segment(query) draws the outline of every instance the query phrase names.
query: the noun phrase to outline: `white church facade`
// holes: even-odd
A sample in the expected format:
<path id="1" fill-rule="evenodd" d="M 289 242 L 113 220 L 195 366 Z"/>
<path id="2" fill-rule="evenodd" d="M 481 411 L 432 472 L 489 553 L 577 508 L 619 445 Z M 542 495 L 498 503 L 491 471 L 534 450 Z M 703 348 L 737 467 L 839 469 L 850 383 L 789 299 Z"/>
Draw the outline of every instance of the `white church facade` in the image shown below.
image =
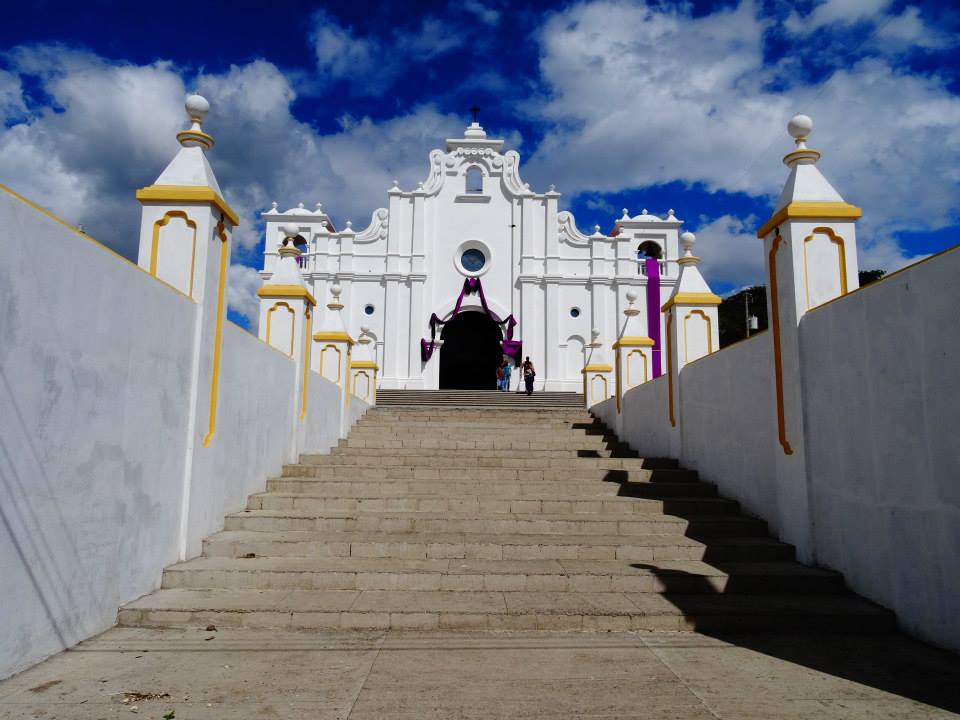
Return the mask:
<path id="1" fill-rule="evenodd" d="M 584 387 L 584 367 L 610 370 L 616 342 L 624 337 L 623 320 L 639 314 L 637 334 L 630 335 L 646 354 L 634 372 L 634 384 L 658 376 L 667 358 L 660 359 L 666 314 L 660 310 L 675 291 L 681 268 L 679 233 L 682 223 L 670 210 L 664 218 L 644 212 L 631 217 L 625 211 L 608 236 L 597 226 L 590 236 L 577 229 L 573 214 L 559 210 L 560 193 L 551 186 L 547 192 L 536 192 L 521 178 L 519 153 L 503 150 L 504 140 L 491 139 L 476 121 L 460 137 L 446 140 L 445 148 L 430 151 L 427 178 L 413 190 L 402 190 L 396 182 L 387 192 L 387 206 L 374 210 L 369 226 L 357 232 L 349 221 L 337 230 L 319 203 L 313 211 L 302 204 L 282 212 L 275 204 L 261 216 L 265 223 L 264 281 L 269 286 L 280 261 L 279 249 L 288 237 L 303 251 L 298 260 L 305 287 L 320 303 L 313 321 L 314 332 L 341 322 L 348 337 L 370 339 L 381 388 L 494 388 L 496 367 L 506 356 L 520 359 L 529 356 L 537 369 L 536 390 L 581 391 Z M 337 286 L 343 311 L 323 308 L 333 286 Z M 704 284 L 700 302 L 710 306 L 720 303 Z M 717 334 L 714 320 L 705 337 Z M 266 300 L 260 323 L 266 320 Z"/>

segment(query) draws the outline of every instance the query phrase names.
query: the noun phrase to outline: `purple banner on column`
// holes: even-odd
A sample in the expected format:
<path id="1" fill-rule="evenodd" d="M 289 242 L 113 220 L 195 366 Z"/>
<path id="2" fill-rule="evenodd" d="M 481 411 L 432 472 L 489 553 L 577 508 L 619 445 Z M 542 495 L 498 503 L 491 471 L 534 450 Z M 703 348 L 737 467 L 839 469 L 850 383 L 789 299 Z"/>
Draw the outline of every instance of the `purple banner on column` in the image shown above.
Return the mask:
<path id="1" fill-rule="evenodd" d="M 647 282 L 646 287 L 647 326 L 647 335 L 654 343 L 652 353 L 652 378 L 662 375 L 661 362 L 660 281 L 660 268 L 658 259 L 648 257 L 644 261 Z"/>

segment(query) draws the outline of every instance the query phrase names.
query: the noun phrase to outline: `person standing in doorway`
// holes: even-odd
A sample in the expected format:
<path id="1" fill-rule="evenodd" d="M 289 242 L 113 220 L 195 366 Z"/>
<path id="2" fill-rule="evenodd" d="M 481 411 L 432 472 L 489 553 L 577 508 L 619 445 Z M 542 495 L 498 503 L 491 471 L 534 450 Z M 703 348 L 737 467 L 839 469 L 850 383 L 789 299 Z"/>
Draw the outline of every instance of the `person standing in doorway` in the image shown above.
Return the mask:
<path id="1" fill-rule="evenodd" d="M 505 360 L 503 366 L 504 379 L 503 386 L 503 391 L 509 391 L 512 372 L 512 362 L 509 360 Z"/>
<path id="2" fill-rule="evenodd" d="M 501 364 L 496 370 L 497 388 L 498 391 L 503 391 L 504 389 L 505 377 L 504 368 Z"/>
<path id="3" fill-rule="evenodd" d="M 529 357 L 527 356 L 522 366 L 522 373 L 526 388 L 527 395 L 531 395 L 533 391 L 534 381 L 536 375 L 534 366 Z"/>

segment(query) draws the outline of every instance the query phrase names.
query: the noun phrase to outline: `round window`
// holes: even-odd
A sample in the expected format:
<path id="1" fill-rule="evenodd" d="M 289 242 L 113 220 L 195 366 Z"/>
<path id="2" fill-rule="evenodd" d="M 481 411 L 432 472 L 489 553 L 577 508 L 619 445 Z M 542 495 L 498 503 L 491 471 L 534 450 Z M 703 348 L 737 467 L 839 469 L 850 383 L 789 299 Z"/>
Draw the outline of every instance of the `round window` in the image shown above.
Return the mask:
<path id="1" fill-rule="evenodd" d="M 483 268 L 486 263 L 486 257 L 482 251 L 474 247 L 463 252 L 461 256 L 461 264 L 464 269 L 469 272 L 478 272 Z"/>
<path id="2" fill-rule="evenodd" d="M 375 311 L 375 309 L 373 305 L 369 304 L 364 307 L 364 311 L 366 315 L 373 315 Z"/>
<path id="3" fill-rule="evenodd" d="M 572 318 L 576 318 L 580 316 L 580 309 L 576 307 L 572 307 L 570 310 L 570 315 Z"/>

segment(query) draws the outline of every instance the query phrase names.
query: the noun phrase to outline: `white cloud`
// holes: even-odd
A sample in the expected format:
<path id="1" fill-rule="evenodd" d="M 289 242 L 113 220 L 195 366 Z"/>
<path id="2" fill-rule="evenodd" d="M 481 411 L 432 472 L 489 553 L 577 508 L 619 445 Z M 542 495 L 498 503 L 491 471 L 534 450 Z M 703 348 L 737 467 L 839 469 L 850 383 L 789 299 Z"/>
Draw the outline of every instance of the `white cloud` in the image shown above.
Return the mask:
<path id="1" fill-rule="evenodd" d="M 825 0 L 814 7 L 810 13 L 802 16 L 794 10 L 783 24 L 790 33 L 806 35 L 825 26 L 831 26 L 841 24 L 852 24 L 863 21 L 874 20 L 884 15 L 892 0 Z"/>
<path id="2" fill-rule="evenodd" d="M 321 9 L 314 14 L 313 41 L 317 63 L 317 68 L 323 81 L 327 79 L 339 79 L 347 75 L 368 77 L 376 73 L 380 62 L 380 48 L 376 40 L 355 37 L 351 28 L 342 26 L 330 15 Z"/>
<path id="3" fill-rule="evenodd" d="M 22 83 L 17 75 L 0 69 L 0 125 L 11 119 L 23 117 L 27 111 L 22 92 Z"/>
<path id="4" fill-rule="evenodd" d="M 437 17 L 425 16 L 415 30 L 397 29 L 385 36 L 361 36 L 351 27 L 343 26 L 331 15 L 322 9 L 313 14 L 313 31 L 311 37 L 314 46 L 319 76 L 315 82 L 321 88 L 336 80 L 349 80 L 350 93 L 359 96 L 375 96 L 387 89 L 409 65 L 426 62 L 446 54 L 464 44 L 464 34 Z"/>
<path id="5" fill-rule="evenodd" d="M 936 76 L 909 75 L 879 58 L 868 59 L 838 71 L 819 85 L 798 85 L 783 93 L 767 89 L 774 70 L 765 67 L 761 40 L 767 24 L 750 2 L 695 18 L 681 10 L 602 0 L 560 11 L 547 22 L 541 36 L 541 71 L 547 99 L 526 109 L 553 121 L 541 144 L 525 166 L 525 175 L 537 187 L 553 181 L 569 198 L 580 193 L 613 192 L 671 182 L 702 183 L 706 188 L 773 198 L 780 191 L 787 174 L 779 159 L 793 147 L 784 125 L 795 112 L 806 112 L 816 120 L 810 144 L 824 152 L 820 168 L 847 200 L 865 208 L 859 232 L 879 249 L 872 254 L 890 265 L 907 260 L 891 239 L 896 231 L 937 229 L 957 221 L 955 199 L 960 189 L 960 102 Z M 728 244 L 738 232 L 732 219 L 719 218 L 712 229 Z M 709 242 L 702 252 L 706 262 L 714 247 L 734 258 L 740 249 Z M 734 266 L 713 265 L 724 281 L 737 282 Z"/>
<path id="6" fill-rule="evenodd" d="M 912 6 L 907 6 L 900 15 L 890 18 L 878 27 L 874 35 L 876 45 L 889 50 L 922 48 L 928 50 L 944 49 L 959 44 L 956 36 L 945 33 L 925 23 L 920 14 L 919 8 Z"/>
<path id="7" fill-rule="evenodd" d="M 764 284 L 764 263 L 762 242 L 757 238 L 753 228 L 756 217 L 740 218 L 729 215 L 724 215 L 701 224 L 696 231 L 697 242 L 693 253 L 702 258 L 700 270 L 709 283 L 725 283 L 740 287 L 756 284 Z"/>
<path id="8" fill-rule="evenodd" d="M 91 235 L 131 257 L 136 254 L 140 208 L 133 195 L 136 188 L 151 184 L 178 150 L 175 134 L 184 126 L 184 82 L 172 64 L 161 62 L 143 66 L 110 64 L 90 53 L 60 52 L 58 48 L 18 48 L 12 74 L 29 73 L 41 80 L 43 89 L 61 110 L 46 108 L 8 128 L 0 128 L 0 180 L 75 224 L 83 224 Z M 439 113 L 431 106 L 414 107 L 410 112 L 379 124 L 363 117 L 345 124 L 342 132 L 323 135 L 290 113 L 296 94 L 289 79 L 273 64 L 259 60 L 215 74 L 203 74 L 188 84 L 206 94 L 213 107 L 203 127 L 217 142 L 208 155 L 228 200 L 243 220 L 234 237 L 240 252 L 251 249 L 262 239 L 257 226 L 257 213 L 275 199 L 285 206 L 322 201 L 341 226 L 349 217 L 362 227 L 374 208 L 386 202 L 386 191 L 395 177 L 407 188 L 428 175 L 427 153 L 443 138 L 463 129 L 458 117 Z"/>
<path id="9" fill-rule="evenodd" d="M 466 0 L 461 3 L 462 8 L 475 16 L 484 23 L 491 26 L 497 25 L 501 16 L 501 12 L 484 4 L 478 0 Z"/>
<path id="10" fill-rule="evenodd" d="M 109 65 L 95 56 L 48 47 L 17 49 L 8 55 L 12 74 L 34 74 L 57 108 L 44 107 L 6 128 L 0 127 L 0 181 L 75 224 L 83 224 L 92 235 L 131 257 L 136 251 L 139 206 L 133 196 L 135 189 L 153 181 L 178 148 L 174 135 L 181 126 L 184 85 L 167 62 L 135 67 L 129 64 Z"/>
<path id="11" fill-rule="evenodd" d="M 255 293 L 262 286 L 262 280 L 257 270 L 245 265 L 231 264 L 228 273 L 227 296 L 228 307 L 241 315 L 248 321 L 250 329 L 253 333 L 257 333 L 259 321 L 259 300 Z"/>

